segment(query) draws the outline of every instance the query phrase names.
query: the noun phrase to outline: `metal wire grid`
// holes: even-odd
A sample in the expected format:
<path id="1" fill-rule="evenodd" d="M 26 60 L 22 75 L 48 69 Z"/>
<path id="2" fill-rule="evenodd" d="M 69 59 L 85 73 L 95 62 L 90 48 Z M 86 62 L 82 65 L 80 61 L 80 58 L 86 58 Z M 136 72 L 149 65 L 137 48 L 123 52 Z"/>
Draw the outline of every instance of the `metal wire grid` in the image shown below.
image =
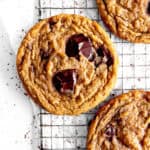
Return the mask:
<path id="1" fill-rule="evenodd" d="M 39 19 L 41 19 L 54 15 L 61 13 L 73 13 L 87 16 L 88 17 L 99 22 L 109 34 L 112 41 L 113 41 L 117 51 L 119 55 L 120 64 L 117 83 L 115 87 L 110 96 L 111 97 L 127 91 L 133 89 L 141 89 L 150 90 L 150 45 L 142 44 L 133 44 L 123 40 L 119 39 L 109 32 L 107 28 L 103 24 L 99 16 L 95 0 L 39 0 L 39 5 L 38 9 L 39 13 Z M 49 114 L 45 111 L 41 109 L 40 116 L 41 139 L 41 143 L 40 148 L 46 150 L 82 150 L 86 149 L 86 139 L 89 121 L 93 118 L 98 107 L 95 109 L 90 111 L 90 112 L 73 117 L 74 116 L 57 116 Z"/>

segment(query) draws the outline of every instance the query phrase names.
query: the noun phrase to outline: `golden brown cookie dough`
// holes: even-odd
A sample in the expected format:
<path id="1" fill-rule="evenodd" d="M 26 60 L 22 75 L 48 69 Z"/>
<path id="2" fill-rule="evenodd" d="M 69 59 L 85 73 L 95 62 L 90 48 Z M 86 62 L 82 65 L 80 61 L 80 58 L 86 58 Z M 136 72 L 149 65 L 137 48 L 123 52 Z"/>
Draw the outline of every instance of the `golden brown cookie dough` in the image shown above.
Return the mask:
<path id="1" fill-rule="evenodd" d="M 84 17 L 77 15 L 62 14 L 45 19 L 36 24 L 27 34 L 23 40 L 19 49 L 16 60 L 18 73 L 23 84 L 25 88 L 33 99 L 44 108 L 51 113 L 58 114 L 70 114 L 68 115 L 78 114 L 85 112 L 97 105 L 107 97 L 114 86 L 116 81 L 118 62 L 118 58 L 110 40 L 108 36 L 100 26 L 96 22 Z"/>
<path id="2" fill-rule="evenodd" d="M 142 91 L 137 91 L 131 91 L 128 93 L 119 96 L 113 99 L 100 108 L 100 109 L 92 123 L 89 130 L 87 142 L 87 149 L 90 150 L 150 150 L 150 92 Z"/>
<path id="3" fill-rule="evenodd" d="M 97 0 L 97 2 L 100 14 L 102 19 L 111 31 L 121 38 L 132 42 L 137 42 L 150 43 L 150 1 L 148 0 Z"/>

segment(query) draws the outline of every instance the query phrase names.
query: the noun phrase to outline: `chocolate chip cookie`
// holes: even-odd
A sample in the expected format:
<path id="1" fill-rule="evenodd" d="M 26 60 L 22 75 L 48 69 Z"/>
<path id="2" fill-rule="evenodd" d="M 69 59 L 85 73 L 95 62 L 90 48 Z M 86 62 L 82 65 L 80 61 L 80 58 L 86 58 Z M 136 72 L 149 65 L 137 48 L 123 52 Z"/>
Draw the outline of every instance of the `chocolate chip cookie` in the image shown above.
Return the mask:
<path id="1" fill-rule="evenodd" d="M 150 92 L 142 91 L 137 91 L 131 91 L 128 93 L 119 96 L 113 99 L 103 106 L 100 109 L 92 123 L 89 130 L 87 144 L 87 149 L 90 150 L 150 150 Z"/>
<path id="2" fill-rule="evenodd" d="M 34 26 L 27 34 L 22 42 L 17 55 L 17 67 L 18 73 L 23 84 L 25 88 L 33 99 L 33 100 L 39 104 L 49 112 L 56 114 L 70 114 L 68 115 L 78 114 L 85 112 L 94 107 L 108 96 L 110 92 L 114 86 L 116 80 L 118 63 L 118 58 L 116 53 L 108 36 L 100 26 L 96 22 L 84 17 L 78 15 L 66 14 L 61 14 L 41 21 Z"/>
<path id="3" fill-rule="evenodd" d="M 150 0 L 97 0 L 97 2 L 100 14 L 102 19 L 112 32 L 113 32 L 118 36 L 123 39 L 133 42 L 137 42 L 150 43 Z"/>

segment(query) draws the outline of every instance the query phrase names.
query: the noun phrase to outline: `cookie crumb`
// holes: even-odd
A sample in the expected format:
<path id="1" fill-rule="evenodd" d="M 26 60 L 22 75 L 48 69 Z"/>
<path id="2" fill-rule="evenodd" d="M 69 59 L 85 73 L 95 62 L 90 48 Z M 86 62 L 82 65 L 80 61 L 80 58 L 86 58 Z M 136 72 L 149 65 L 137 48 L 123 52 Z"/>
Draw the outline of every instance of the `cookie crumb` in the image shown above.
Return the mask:
<path id="1" fill-rule="evenodd" d="M 23 94 L 26 96 L 28 96 L 28 94 L 26 93 Z"/>

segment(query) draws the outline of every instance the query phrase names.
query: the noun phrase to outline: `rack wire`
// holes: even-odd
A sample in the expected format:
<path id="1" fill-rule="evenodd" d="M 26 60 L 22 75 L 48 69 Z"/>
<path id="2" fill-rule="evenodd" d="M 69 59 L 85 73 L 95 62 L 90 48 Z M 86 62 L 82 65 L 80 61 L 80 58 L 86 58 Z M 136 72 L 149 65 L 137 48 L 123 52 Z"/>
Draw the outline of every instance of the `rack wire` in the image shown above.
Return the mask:
<path id="1" fill-rule="evenodd" d="M 120 39 L 116 37 L 111 33 L 108 30 L 103 24 L 99 16 L 98 11 L 95 0 L 39 0 L 38 13 L 39 11 L 39 20 L 47 17 L 61 13 L 73 13 L 83 15 L 88 17 L 99 22 L 109 35 L 115 46 L 119 56 L 120 64 L 118 74 L 118 78 L 117 83 L 114 89 L 111 93 L 109 98 L 127 91 L 133 89 L 139 89 L 150 90 L 150 45 L 146 44 L 133 44 L 126 41 Z M 40 148 L 42 150 L 82 150 L 86 149 L 86 138 L 87 134 L 88 126 L 90 122 L 98 108 L 98 107 L 92 110 L 87 113 L 82 114 L 79 116 L 60 116 L 52 115 L 41 109 L 40 114 L 41 143 Z"/>

